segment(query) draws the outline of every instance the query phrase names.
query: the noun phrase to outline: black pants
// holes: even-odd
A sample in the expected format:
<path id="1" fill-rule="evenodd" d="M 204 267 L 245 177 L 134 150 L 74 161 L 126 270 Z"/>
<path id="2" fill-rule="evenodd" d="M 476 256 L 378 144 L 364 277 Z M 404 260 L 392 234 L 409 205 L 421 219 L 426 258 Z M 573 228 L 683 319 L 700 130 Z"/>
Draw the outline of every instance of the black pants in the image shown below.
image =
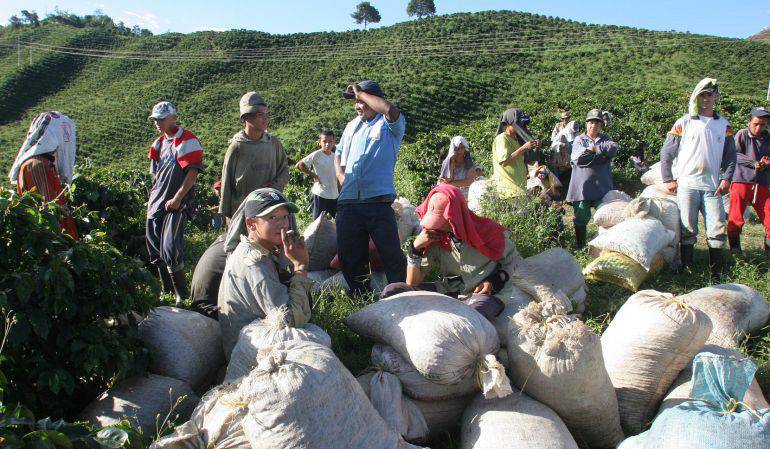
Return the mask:
<path id="1" fill-rule="evenodd" d="M 314 194 L 312 194 L 312 219 L 314 220 L 318 218 L 322 213 L 327 212 L 333 219 L 336 215 L 337 211 L 337 199 L 327 199 Z"/>
<path id="2" fill-rule="evenodd" d="M 218 303 L 218 292 L 226 263 L 227 255 L 224 250 L 224 234 L 218 238 L 208 247 L 199 260 L 194 271 L 191 283 L 191 296 L 194 309 L 212 318 L 217 319 Z"/>
<path id="3" fill-rule="evenodd" d="M 148 218 L 146 228 L 146 237 L 150 263 L 157 266 L 165 267 L 171 272 L 175 272 L 183 268 L 184 252 L 183 241 L 184 231 L 187 220 L 187 214 L 179 211 L 165 212 L 162 216 L 155 218 Z"/>
<path id="4" fill-rule="evenodd" d="M 373 240 L 383 264 L 388 283 L 404 282 L 406 278 L 406 259 L 400 245 L 395 215 L 389 202 L 379 202 L 375 203 L 349 203 L 339 205 L 336 222 L 338 251 L 339 259 L 344 277 L 350 288 L 351 293 L 355 294 L 370 291 L 367 279 L 370 271 L 368 265 L 369 256 L 368 251 L 369 238 Z"/>

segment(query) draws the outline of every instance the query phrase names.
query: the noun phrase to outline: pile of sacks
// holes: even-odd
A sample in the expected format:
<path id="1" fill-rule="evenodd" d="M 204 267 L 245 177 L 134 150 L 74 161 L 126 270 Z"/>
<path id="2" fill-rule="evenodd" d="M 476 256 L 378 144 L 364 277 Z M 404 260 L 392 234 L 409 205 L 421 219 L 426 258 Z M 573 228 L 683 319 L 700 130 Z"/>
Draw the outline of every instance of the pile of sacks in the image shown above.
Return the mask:
<path id="1" fill-rule="evenodd" d="M 344 320 L 353 331 L 373 341 L 370 369 L 355 378 L 332 352 L 329 335 L 311 323 L 299 328 L 288 326 L 287 310 L 276 310 L 242 329 L 227 366 L 223 382 L 204 395 L 187 421 L 153 444 L 152 449 L 261 448 L 279 449 L 332 447 L 401 449 L 414 447 L 455 429 L 460 429 L 461 447 L 468 449 L 527 449 L 535 445 L 553 448 L 674 448 L 685 430 L 698 442 L 705 441 L 720 449 L 729 447 L 730 437 L 750 448 L 764 447 L 770 427 L 770 410 L 753 376 L 753 365 L 734 350 L 748 334 L 764 326 L 768 318 L 767 300 L 754 290 L 740 284 L 724 284 L 677 296 L 650 290 L 640 291 L 627 299 L 601 338 L 563 303 L 535 302 L 522 291 L 506 301 L 507 314 L 491 322 L 463 302 L 437 293 L 423 291 L 405 292 L 367 305 Z M 143 393 L 162 396 L 158 390 Z"/>
<path id="2" fill-rule="evenodd" d="M 584 270 L 585 279 L 616 284 L 633 292 L 637 291 L 642 283 L 651 275 L 661 270 L 667 265 L 676 269 L 680 264 L 678 248 L 680 237 L 680 226 L 679 211 L 675 198 L 671 199 L 655 186 L 650 186 L 641 196 L 633 200 L 625 193 L 613 190 L 607 193 L 597 208 L 593 218 L 599 229 L 599 235 L 589 243 L 591 250 L 599 254 Z M 657 197 L 644 196 L 652 188 Z"/>
<path id="3" fill-rule="evenodd" d="M 371 369 L 359 378 L 371 401 L 391 428 L 410 441 L 423 441 L 446 432 L 459 424 L 463 411 L 478 392 L 488 398 L 506 397 L 512 390 L 504 369 L 496 356 L 500 348 L 498 333 L 493 325 L 477 311 L 460 301 L 435 292 L 415 291 L 392 296 L 365 307 L 347 318 L 345 322 L 353 331 L 376 342 L 372 350 Z"/>
<path id="4" fill-rule="evenodd" d="M 310 257 L 308 277 L 315 281 L 314 292 L 329 290 L 337 291 L 347 290 L 348 286 L 341 271 L 337 253 L 336 226 L 334 220 L 323 213 L 303 231 Z M 408 238 L 420 232 L 419 218 L 416 212 L 416 206 L 412 205 L 408 199 L 399 196 L 392 204 L 397 223 L 400 242 L 403 244 Z M 382 264 L 373 241 L 369 241 L 369 261 L 372 269 L 371 278 L 371 284 L 372 290 L 378 293 L 387 285 L 387 281 Z"/>
<path id="5" fill-rule="evenodd" d="M 767 302 L 759 293 L 743 285 L 727 284 L 701 289 L 679 297 L 650 290 L 638 292 L 620 310 L 602 338 L 607 366 L 617 390 L 622 422 L 628 435 L 640 434 L 624 441 L 620 448 L 627 449 L 653 448 L 664 449 L 686 447 L 695 449 L 750 448 L 765 448 L 770 434 L 770 410 L 754 377 L 756 366 L 735 350 L 725 346 L 736 347 L 747 334 L 764 326 L 768 318 Z M 647 432 L 639 434 L 650 421 L 652 425 Z"/>
<path id="6" fill-rule="evenodd" d="M 371 354 L 371 366 L 358 379 L 374 406 L 386 422 L 406 440 L 412 442 L 428 441 L 462 427 L 463 441 L 475 441 L 475 437 L 466 437 L 466 433 L 481 432 L 474 417 L 479 410 L 489 407 L 500 407 L 521 412 L 509 425 L 517 430 L 512 434 L 499 432 L 496 425 L 483 425 L 491 438 L 500 440 L 502 447 L 509 447 L 518 438 L 522 447 L 535 437 L 539 441 L 574 441 L 561 419 L 554 411 L 512 388 L 506 372 L 506 366 L 517 366 L 511 360 L 508 337 L 511 318 L 523 309 L 539 306 L 530 295 L 515 287 L 512 297 L 506 298 L 503 312 L 491 322 L 466 304 L 441 294 L 425 291 L 407 292 L 384 299 L 353 314 L 346 320 L 346 324 L 357 333 L 375 342 Z M 572 255 L 562 248 L 555 248 L 521 261 L 513 275 L 518 282 L 547 286 L 562 292 L 571 301 L 555 305 L 563 314 L 568 310 L 584 311 L 587 292 L 580 266 Z M 481 441 L 463 447 L 497 447 Z M 585 422 L 585 418 L 576 417 L 586 411 L 575 409 L 575 420 Z M 517 380 L 522 381 L 521 371 L 515 371 L 518 375 Z M 618 443 L 623 435 L 616 436 L 613 441 Z M 584 372 L 593 371 L 595 367 L 586 367 Z M 570 389 L 571 382 L 563 386 Z"/>
<path id="7" fill-rule="evenodd" d="M 138 376 L 121 381 L 94 400 L 81 414 L 80 419 L 101 426 L 114 425 L 126 418 L 146 433 L 154 433 L 170 411 L 169 420 L 183 421 L 189 418 L 199 399 L 194 391 L 203 391 L 218 380 L 218 372 L 225 363 L 219 322 L 195 312 L 173 307 L 164 306 L 153 309 L 138 325 L 138 336 L 151 352 L 151 363 L 148 376 Z"/>
<path id="8" fill-rule="evenodd" d="M 724 448 L 766 448 L 770 429 L 770 408 L 753 376 L 756 367 L 733 349 L 750 333 L 763 327 L 768 318 L 768 302 L 755 290 L 739 284 L 727 284 L 701 289 L 679 297 L 651 290 L 640 291 L 629 298 L 601 337 L 559 305 L 533 302 L 520 309 L 507 323 L 507 373 L 517 389 L 506 398 L 489 400 L 478 395 L 465 410 L 462 425 L 462 448 L 527 448 L 537 446 L 574 449 L 578 447 L 635 449 Z M 642 434 L 651 421 L 652 427 Z"/>
<path id="9" fill-rule="evenodd" d="M 231 354 L 223 383 L 205 394 L 195 409 L 190 420 L 177 427 L 173 433 L 153 443 L 152 449 L 300 448 L 307 449 L 339 447 L 395 449 L 416 448 L 408 443 L 381 418 L 357 381 L 331 350 L 331 339 L 323 330 L 312 324 L 297 328 L 288 325 L 287 310 L 279 309 L 268 313 L 265 319 L 255 321 L 241 330 L 238 341 Z"/>

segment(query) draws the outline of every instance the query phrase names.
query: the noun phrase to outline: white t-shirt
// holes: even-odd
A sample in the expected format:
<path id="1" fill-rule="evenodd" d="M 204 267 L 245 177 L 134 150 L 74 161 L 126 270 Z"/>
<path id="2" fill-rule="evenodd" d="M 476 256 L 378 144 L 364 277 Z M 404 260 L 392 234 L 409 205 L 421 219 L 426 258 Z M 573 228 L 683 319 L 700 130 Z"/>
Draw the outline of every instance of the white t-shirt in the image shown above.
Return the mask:
<path id="1" fill-rule="evenodd" d="M 335 175 L 334 158 L 334 151 L 327 155 L 320 148 L 301 160 L 303 163 L 318 176 L 321 182 L 314 182 L 310 193 L 326 199 L 337 199 L 339 195 L 337 180 Z"/>
<path id="2" fill-rule="evenodd" d="M 701 116 L 695 119 L 687 115 L 677 120 L 671 132 L 682 136 L 677 157 L 674 163 L 674 169 L 678 174 L 677 181 L 680 186 L 698 190 L 715 190 L 719 184 L 719 178 L 727 131 L 731 124 L 722 116 L 717 119 Z"/>

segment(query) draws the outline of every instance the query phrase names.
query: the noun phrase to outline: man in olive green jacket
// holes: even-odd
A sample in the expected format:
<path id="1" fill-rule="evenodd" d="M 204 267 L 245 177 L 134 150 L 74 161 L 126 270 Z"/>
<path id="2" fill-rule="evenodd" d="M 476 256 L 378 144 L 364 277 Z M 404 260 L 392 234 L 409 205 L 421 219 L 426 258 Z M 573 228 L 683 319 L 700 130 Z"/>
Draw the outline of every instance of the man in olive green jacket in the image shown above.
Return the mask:
<path id="1" fill-rule="evenodd" d="M 242 96 L 239 102 L 240 116 L 244 127 L 231 138 L 223 161 L 219 213 L 223 215 L 229 224 L 232 216 L 247 196 L 256 189 L 270 187 L 282 192 L 289 180 L 289 172 L 286 153 L 279 139 L 267 132 L 269 121 L 269 110 L 263 97 L 255 92 L 248 92 Z M 202 255 L 193 274 L 191 293 L 194 308 L 213 318 L 217 318 L 217 293 L 226 261 L 226 255 L 223 249 L 223 236 L 220 236 Z"/>

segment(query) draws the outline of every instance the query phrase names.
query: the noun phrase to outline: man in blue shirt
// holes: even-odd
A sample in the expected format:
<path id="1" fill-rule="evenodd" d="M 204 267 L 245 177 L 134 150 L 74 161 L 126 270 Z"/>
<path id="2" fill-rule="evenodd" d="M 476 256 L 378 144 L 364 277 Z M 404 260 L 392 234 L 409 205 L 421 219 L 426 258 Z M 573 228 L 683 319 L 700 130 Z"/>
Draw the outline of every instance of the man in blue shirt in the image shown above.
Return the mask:
<path id="1" fill-rule="evenodd" d="M 389 283 L 405 282 L 406 260 L 400 246 L 395 215 L 391 207 L 396 195 L 393 178 L 399 147 L 405 132 L 405 118 L 398 108 L 386 100 L 380 86 L 374 81 L 367 80 L 349 86 L 343 94 L 343 98 L 355 100 L 355 108 L 358 116 L 349 123 L 337 151 L 338 162 L 344 174 L 344 178 L 338 200 L 338 211 L 336 221 L 339 259 L 344 276 L 352 294 L 359 294 L 370 290 L 368 283 L 369 239 L 373 241 L 382 262 Z"/>

